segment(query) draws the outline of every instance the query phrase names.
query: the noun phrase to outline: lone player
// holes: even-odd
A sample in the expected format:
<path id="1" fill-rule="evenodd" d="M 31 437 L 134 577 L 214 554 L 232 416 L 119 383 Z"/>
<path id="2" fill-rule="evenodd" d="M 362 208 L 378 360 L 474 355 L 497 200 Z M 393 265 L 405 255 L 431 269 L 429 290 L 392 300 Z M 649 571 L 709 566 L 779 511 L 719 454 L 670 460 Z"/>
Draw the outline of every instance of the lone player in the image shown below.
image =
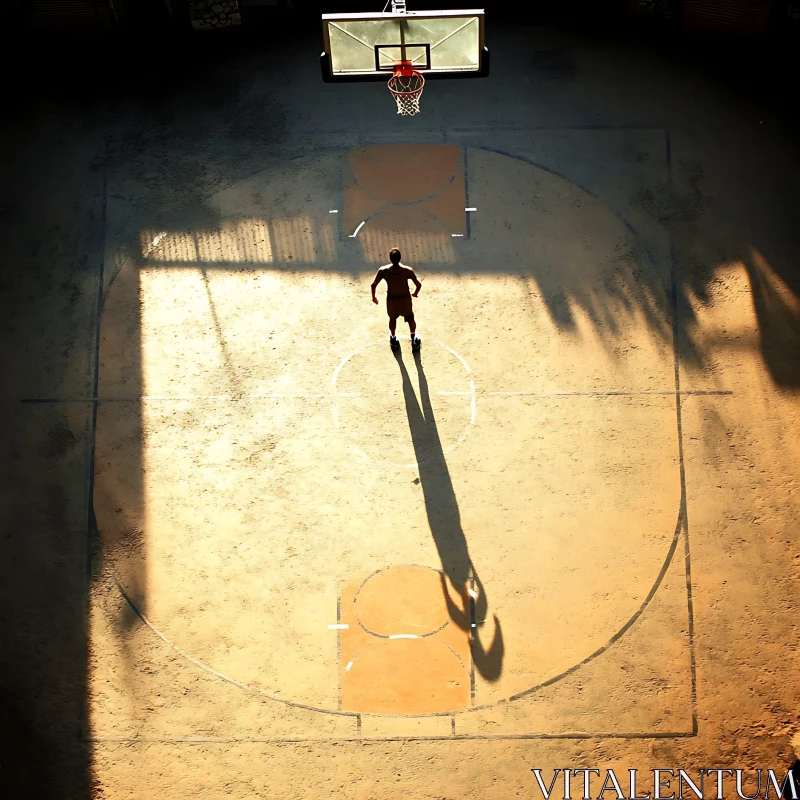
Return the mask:
<path id="1" fill-rule="evenodd" d="M 380 268 L 377 273 L 371 285 L 372 299 L 375 304 L 379 302 L 375 294 L 377 285 L 384 279 L 387 285 L 387 292 L 386 305 L 389 318 L 390 340 L 390 345 L 393 350 L 399 349 L 399 342 L 396 336 L 397 317 L 402 316 L 409 326 L 411 336 L 412 350 L 416 351 L 420 348 L 421 342 L 420 338 L 415 335 L 416 327 L 412 304 L 412 297 L 416 299 L 421 288 L 421 283 L 412 269 L 400 263 L 401 253 L 397 248 L 393 248 L 389 254 L 391 263 Z M 416 288 L 415 293 L 411 294 L 408 284 L 409 280 L 413 282 Z"/>

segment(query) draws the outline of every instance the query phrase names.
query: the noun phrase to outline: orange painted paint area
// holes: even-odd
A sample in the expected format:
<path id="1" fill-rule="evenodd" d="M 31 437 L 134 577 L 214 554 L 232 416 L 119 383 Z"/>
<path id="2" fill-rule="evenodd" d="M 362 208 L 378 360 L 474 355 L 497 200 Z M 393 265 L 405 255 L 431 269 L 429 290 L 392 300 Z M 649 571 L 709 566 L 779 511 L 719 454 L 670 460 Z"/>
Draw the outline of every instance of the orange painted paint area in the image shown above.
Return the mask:
<path id="1" fill-rule="evenodd" d="M 341 632 L 340 661 L 343 710 L 393 714 L 421 714 L 454 711 L 467 708 L 470 702 L 470 660 L 469 631 L 455 623 L 451 618 L 441 573 L 426 567 L 411 566 L 387 569 L 377 573 L 365 581 L 354 582 L 343 587 L 341 601 L 341 623 L 350 626 Z M 457 608 L 464 608 L 465 599 L 450 595 L 450 603 Z"/>
<path id="2" fill-rule="evenodd" d="M 470 695 L 468 671 L 453 650 L 435 639 L 401 640 L 378 639 L 359 652 L 343 682 L 342 709 L 391 714 L 415 714 L 445 712 L 466 708 Z"/>
<path id="3" fill-rule="evenodd" d="M 348 236 L 352 235 L 362 221 L 369 221 L 373 217 L 387 210 L 386 202 L 372 197 L 361 190 L 351 178 L 345 178 L 344 193 L 344 207 L 342 217 L 342 223 L 343 233 Z"/>
<path id="4" fill-rule="evenodd" d="M 452 182 L 447 184 L 442 190 L 430 199 L 418 205 L 424 212 L 441 221 L 450 235 L 456 234 L 462 236 L 466 234 L 465 187 L 463 169 L 456 176 Z"/>
<path id="5" fill-rule="evenodd" d="M 462 148 L 448 145 L 383 145 L 357 149 L 348 155 L 344 180 L 342 226 L 346 235 L 352 235 L 363 221 L 367 224 L 357 238 L 362 239 L 363 233 L 387 228 L 385 217 L 399 217 L 393 224 L 402 227 L 407 236 L 428 237 L 430 224 L 434 224 L 438 237 L 443 240 L 454 236 L 465 236 L 466 230 L 465 192 L 466 183 Z M 448 263 L 448 249 L 425 246 L 427 260 Z M 400 220 L 401 212 L 411 210 L 417 212 L 416 216 Z M 373 248 L 367 245 L 364 250 L 369 258 L 373 258 Z"/>
<path id="6" fill-rule="evenodd" d="M 362 191 L 380 200 L 391 203 L 416 203 L 441 191 L 453 177 L 461 166 L 462 151 L 460 147 L 449 145 L 424 145 L 402 144 L 398 145 L 380 145 L 361 148 L 348 153 L 348 162 L 351 172 Z"/>

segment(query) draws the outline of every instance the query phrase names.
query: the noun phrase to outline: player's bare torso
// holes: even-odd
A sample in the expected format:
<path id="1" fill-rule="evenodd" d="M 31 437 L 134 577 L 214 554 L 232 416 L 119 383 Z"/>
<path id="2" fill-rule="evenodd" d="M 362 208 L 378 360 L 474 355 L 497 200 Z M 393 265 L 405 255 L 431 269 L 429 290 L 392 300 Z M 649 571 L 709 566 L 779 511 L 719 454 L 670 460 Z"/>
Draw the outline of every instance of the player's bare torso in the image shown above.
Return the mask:
<path id="1" fill-rule="evenodd" d="M 412 269 L 401 264 L 397 265 L 390 264 L 380 268 L 378 272 L 377 281 L 384 280 L 387 285 L 387 295 L 390 297 L 402 297 L 410 295 L 409 281 L 413 280 L 414 272 Z"/>

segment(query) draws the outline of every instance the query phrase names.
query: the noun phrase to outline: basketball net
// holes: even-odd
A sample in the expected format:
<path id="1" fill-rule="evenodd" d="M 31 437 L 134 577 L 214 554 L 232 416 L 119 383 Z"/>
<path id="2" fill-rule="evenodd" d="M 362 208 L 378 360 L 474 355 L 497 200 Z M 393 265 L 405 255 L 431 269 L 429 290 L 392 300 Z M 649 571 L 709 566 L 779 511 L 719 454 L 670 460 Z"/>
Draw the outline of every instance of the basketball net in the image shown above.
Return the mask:
<path id="1" fill-rule="evenodd" d="M 420 98 L 423 91 L 425 82 L 423 76 L 414 70 L 410 61 L 403 61 L 395 65 L 394 73 L 387 86 L 395 99 L 397 106 L 397 114 L 402 115 L 414 115 L 420 112 Z"/>

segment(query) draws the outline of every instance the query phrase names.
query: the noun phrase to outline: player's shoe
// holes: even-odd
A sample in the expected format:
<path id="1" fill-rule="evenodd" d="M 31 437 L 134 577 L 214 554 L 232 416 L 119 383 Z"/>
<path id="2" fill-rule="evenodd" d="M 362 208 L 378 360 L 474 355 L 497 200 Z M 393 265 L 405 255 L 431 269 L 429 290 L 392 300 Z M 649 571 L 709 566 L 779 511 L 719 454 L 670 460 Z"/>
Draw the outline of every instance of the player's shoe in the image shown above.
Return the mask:
<path id="1" fill-rule="evenodd" d="M 412 347 L 412 351 L 415 352 L 419 351 L 421 346 L 421 338 L 415 335 L 411 339 Z"/>
<path id="2" fill-rule="evenodd" d="M 390 346 L 393 351 L 397 351 L 400 347 L 400 343 L 397 337 L 390 335 L 389 340 Z"/>

